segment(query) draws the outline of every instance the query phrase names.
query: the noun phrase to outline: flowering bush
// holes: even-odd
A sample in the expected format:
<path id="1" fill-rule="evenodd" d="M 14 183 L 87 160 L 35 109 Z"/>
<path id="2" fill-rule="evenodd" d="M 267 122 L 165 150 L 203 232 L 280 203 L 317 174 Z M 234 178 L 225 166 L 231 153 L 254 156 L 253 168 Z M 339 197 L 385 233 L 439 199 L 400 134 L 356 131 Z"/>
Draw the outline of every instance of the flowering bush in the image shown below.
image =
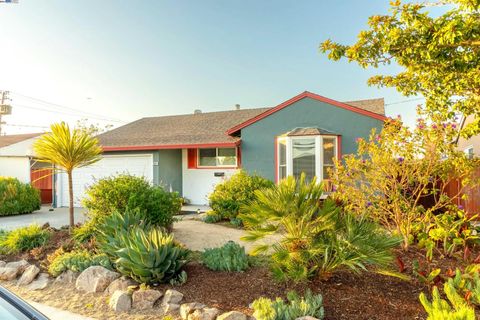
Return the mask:
<path id="1" fill-rule="evenodd" d="M 476 183 L 470 178 L 476 164 L 467 158 L 464 153 L 457 151 L 453 142 L 457 134 L 456 125 L 452 123 L 440 123 L 433 121 L 429 124 L 419 111 L 418 125 L 412 129 L 404 125 L 400 118 L 387 120 L 382 131 L 378 134 L 374 129 L 368 140 L 358 139 L 358 153 L 344 157 L 344 162 L 337 161 L 337 170 L 333 175 L 337 191 L 335 197 L 344 202 L 348 209 L 362 215 L 368 215 L 403 237 L 403 245 L 406 249 L 412 240 L 412 229 L 415 221 L 431 217 L 431 213 L 446 209 L 452 205 L 452 200 L 460 196 L 463 187 Z M 447 196 L 445 191 L 450 181 L 461 178 L 461 187 L 458 194 Z"/>

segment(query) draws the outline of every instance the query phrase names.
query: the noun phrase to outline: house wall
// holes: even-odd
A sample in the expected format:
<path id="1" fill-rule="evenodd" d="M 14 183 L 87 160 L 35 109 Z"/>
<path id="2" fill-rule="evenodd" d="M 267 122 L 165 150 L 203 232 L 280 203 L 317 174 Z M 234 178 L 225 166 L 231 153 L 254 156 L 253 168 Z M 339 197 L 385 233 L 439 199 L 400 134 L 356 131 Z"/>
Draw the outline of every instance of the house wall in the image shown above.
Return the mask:
<path id="1" fill-rule="evenodd" d="M 187 151 L 185 148 L 182 152 L 182 167 L 183 189 L 183 196 L 189 200 L 192 204 L 203 205 L 208 205 L 208 196 L 213 190 L 216 184 L 217 184 L 232 176 L 238 169 L 202 169 L 196 168 L 188 169 L 188 162 Z M 224 177 L 215 177 L 215 172 L 224 172 Z"/>
<path id="2" fill-rule="evenodd" d="M 242 146 L 242 167 L 250 173 L 257 173 L 271 180 L 275 179 L 275 162 L 274 158 L 275 148 L 275 137 L 283 134 L 297 127 L 318 127 L 340 135 L 342 136 L 342 154 L 354 153 L 357 149 L 355 141 L 357 137 L 368 137 L 372 128 L 382 129 L 382 121 L 322 102 L 309 98 L 304 98 L 289 106 L 278 111 L 246 127 L 241 130 Z"/>
<path id="3" fill-rule="evenodd" d="M 464 152 L 466 148 L 473 147 L 473 152 L 475 156 L 479 157 L 480 155 L 480 135 L 475 135 L 468 139 L 466 139 L 462 137 L 459 138 L 457 146 L 458 150 Z M 474 116 L 472 115 L 467 117 L 465 121 L 465 125 L 469 124 L 470 123 L 474 120 Z"/>
<path id="4" fill-rule="evenodd" d="M 30 183 L 30 161 L 29 157 L 10 157 L 0 156 L 0 176 L 14 177 L 22 182 L 26 183 Z"/>

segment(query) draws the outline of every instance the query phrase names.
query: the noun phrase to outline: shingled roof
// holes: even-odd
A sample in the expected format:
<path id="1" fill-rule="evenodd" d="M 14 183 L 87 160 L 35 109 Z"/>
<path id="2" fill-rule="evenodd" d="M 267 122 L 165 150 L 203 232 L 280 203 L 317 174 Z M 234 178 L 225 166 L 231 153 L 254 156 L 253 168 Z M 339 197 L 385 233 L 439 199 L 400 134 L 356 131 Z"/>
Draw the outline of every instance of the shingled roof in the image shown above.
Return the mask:
<path id="1" fill-rule="evenodd" d="M 26 134 L 6 135 L 0 135 L 0 148 L 8 146 L 17 143 L 42 135 L 44 133 L 30 133 Z"/>
<path id="2" fill-rule="evenodd" d="M 143 118 L 102 134 L 98 136 L 100 143 L 105 151 L 122 150 L 122 148 L 132 150 L 143 150 L 163 148 L 186 148 L 198 146 L 220 145 L 233 146 L 240 142 L 240 138 L 226 133 L 230 129 L 253 118 L 262 116 L 273 108 L 258 108 L 254 109 L 248 109 L 169 116 Z M 383 98 L 345 102 L 346 104 L 384 116 Z"/>

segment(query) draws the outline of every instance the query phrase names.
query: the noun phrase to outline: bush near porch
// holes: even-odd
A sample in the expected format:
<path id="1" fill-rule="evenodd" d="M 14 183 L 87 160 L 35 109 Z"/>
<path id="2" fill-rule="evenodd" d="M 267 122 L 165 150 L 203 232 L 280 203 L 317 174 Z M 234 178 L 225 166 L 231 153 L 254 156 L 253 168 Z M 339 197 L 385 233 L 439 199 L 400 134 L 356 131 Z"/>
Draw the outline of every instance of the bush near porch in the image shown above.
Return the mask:
<path id="1" fill-rule="evenodd" d="M 274 184 L 269 180 L 255 174 L 249 175 L 245 170 L 241 170 L 222 183 L 217 185 L 214 190 L 209 196 L 209 203 L 212 210 L 206 218 L 211 222 L 216 222 L 222 220 L 230 220 L 232 223 L 241 224 L 241 222 L 237 222 L 240 206 L 252 201 L 255 197 L 255 191 L 260 189 L 271 188 Z"/>
<path id="2" fill-rule="evenodd" d="M 83 201 L 83 205 L 88 209 L 88 214 L 91 220 L 97 222 L 110 215 L 114 212 L 124 212 L 128 209 L 137 209 L 144 213 L 147 222 L 156 226 L 166 228 L 170 228 L 173 222 L 173 216 L 180 211 L 182 201 L 177 192 L 169 192 L 160 186 L 153 186 L 144 178 L 126 174 L 122 174 L 100 179 L 86 190 L 86 197 Z"/>
<path id="3" fill-rule="evenodd" d="M 0 177 L 0 216 L 20 214 L 30 213 L 36 210 L 39 210 L 41 205 L 40 195 L 39 191 L 35 189 L 29 184 L 20 182 L 18 179 L 9 177 Z"/>

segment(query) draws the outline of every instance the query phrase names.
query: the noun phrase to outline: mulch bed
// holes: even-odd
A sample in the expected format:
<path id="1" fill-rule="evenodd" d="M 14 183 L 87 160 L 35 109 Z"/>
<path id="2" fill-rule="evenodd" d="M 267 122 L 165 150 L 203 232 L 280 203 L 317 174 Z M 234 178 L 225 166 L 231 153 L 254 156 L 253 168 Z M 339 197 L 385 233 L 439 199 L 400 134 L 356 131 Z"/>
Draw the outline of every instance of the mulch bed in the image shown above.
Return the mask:
<path id="1" fill-rule="evenodd" d="M 188 278 L 187 283 L 175 289 L 183 293 L 185 302 L 198 302 L 227 311 L 236 310 L 249 314 L 253 313 L 249 306 L 254 300 L 262 296 L 272 298 L 280 297 L 285 298 L 288 292 L 292 290 L 302 294 L 309 287 L 314 293 L 322 293 L 324 300 L 326 320 L 360 319 L 425 319 L 426 315 L 418 299 L 420 292 L 429 292 L 430 288 L 415 279 L 412 272 L 412 264 L 414 260 L 419 261 L 421 266 L 427 267 L 424 252 L 413 247 L 407 252 L 397 249 L 397 256 L 401 258 L 398 264 L 402 266 L 403 272 L 411 276 L 411 282 L 392 277 L 371 273 L 353 274 L 347 271 L 340 271 L 327 280 L 317 280 L 307 284 L 278 283 L 274 280 L 266 266 L 253 267 L 244 272 L 234 273 L 211 271 L 197 261 L 190 262 L 186 267 Z M 24 259 L 44 269 L 46 257 L 61 246 L 68 247 L 73 245 L 68 230 L 55 230 L 47 244 L 41 248 L 35 249 L 27 253 L 0 257 L 0 260 L 10 261 Z M 467 265 L 458 258 L 438 258 L 431 263 L 430 268 L 440 267 L 443 275 L 457 267 Z M 161 285 L 158 289 L 163 290 L 173 287 L 169 285 Z M 472 253 L 472 259 L 478 256 L 480 251 Z"/>
<path id="2" fill-rule="evenodd" d="M 278 297 L 285 297 L 288 291 L 294 290 L 300 293 L 309 288 L 314 292 L 320 292 L 324 298 L 325 313 L 328 320 L 353 319 L 424 319 L 426 315 L 418 300 L 418 294 L 424 289 L 421 285 L 391 277 L 370 273 L 356 275 L 346 272 L 340 272 L 326 281 L 316 281 L 307 285 L 298 285 L 278 283 L 272 279 L 268 269 L 264 267 L 251 268 L 245 272 L 237 273 L 220 272 L 212 271 L 198 263 L 190 263 L 186 268 L 188 279 L 187 283 L 176 289 L 185 294 L 185 301 L 199 302 L 225 310 L 236 310 L 251 314 L 252 310 L 248 308 L 249 304 L 261 296 L 273 298 Z M 160 289 L 168 288 L 171 286 L 164 286 Z"/>

